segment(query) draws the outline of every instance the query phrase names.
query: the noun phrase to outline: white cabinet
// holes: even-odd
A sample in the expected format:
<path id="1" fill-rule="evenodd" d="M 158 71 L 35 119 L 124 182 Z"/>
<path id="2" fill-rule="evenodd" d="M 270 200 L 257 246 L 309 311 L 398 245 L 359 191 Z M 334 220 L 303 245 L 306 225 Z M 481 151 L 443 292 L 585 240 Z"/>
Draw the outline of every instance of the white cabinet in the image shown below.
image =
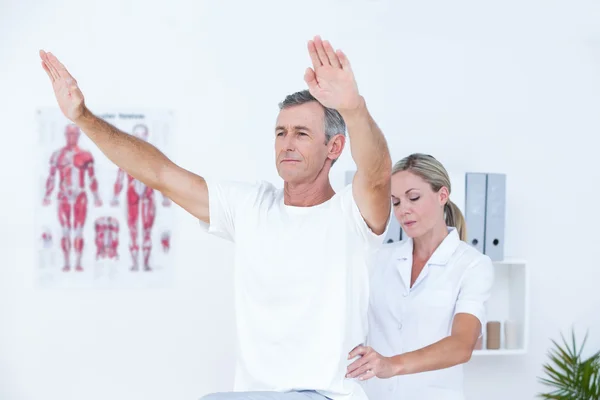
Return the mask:
<path id="1" fill-rule="evenodd" d="M 528 348 L 529 326 L 529 275 L 526 261 L 517 259 L 509 259 L 494 262 L 495 276 L 492 293 L 487 305 L 486 315 L 487 321 L 496 321 L 501 322 L 500 349 L 486 349 L 487 331 L 485 326 L 481 350 L 475 350 L 472 356 L 507 355 L 516 355 L 526 353 Z M 512 321 L 508 324 L 514 324 L 516 335 L 516 341 L 506 340 L 506 321 Z"/>

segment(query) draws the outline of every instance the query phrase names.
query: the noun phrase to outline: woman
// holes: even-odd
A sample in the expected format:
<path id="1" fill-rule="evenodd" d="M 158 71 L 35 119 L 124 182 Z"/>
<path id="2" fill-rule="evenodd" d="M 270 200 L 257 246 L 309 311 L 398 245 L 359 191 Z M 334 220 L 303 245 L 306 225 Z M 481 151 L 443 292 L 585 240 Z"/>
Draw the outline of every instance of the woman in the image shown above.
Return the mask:
<path id="1" fill-rule="evenodd" d="M 489 258 L 464 242 L 466 235 L 465 222 L 461 211 L 449 199 L 451 188 L 449 177 L 444 167 L 432 155 L 414 154 L 396 163 L 392 172 L 392 198 L 394 213 L 409 239 L 385 246 L 378 252 L 372 274 L 369 310 L 369 338 L 366 346 L 358 346 L 349 355 L 349 359 L 360 357 L 349 365 L 347 377 L 361 380 L 371 400 L 399 399 L 440 400 L 464 399 L 462 364 L 468 361 L 484 326 L 485 303 L 489 297 L 493 280 L 493 265 Z"/>

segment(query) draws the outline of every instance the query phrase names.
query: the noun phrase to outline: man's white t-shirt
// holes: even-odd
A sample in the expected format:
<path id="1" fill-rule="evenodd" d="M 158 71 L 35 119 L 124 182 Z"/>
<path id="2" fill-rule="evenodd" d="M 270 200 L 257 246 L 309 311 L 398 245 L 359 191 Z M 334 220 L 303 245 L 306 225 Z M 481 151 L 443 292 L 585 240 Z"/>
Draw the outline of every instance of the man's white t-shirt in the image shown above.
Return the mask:
<path id="1" fill-rule="evenodd" d="M 332 399 L 365 400 L 366 396 L 357 380 L 345 378 L 349 352 L 356 346 L 365 342 L 368 326 L 367 317 L 369 292 L 368 253 L 382 244 L 385 233 L 377 236 L 366 224 L 355 202 L 351 184 L 322 204 L 310 207 L 289 206 L 284 203 L 283 191 L 268 183 L 213 182 L 207 178 L 211 224 L 200 223 L 208 231 L 235 243 L 235 303 L 238 346 L 234 391 L 270 391 L 315 390 Z"/>

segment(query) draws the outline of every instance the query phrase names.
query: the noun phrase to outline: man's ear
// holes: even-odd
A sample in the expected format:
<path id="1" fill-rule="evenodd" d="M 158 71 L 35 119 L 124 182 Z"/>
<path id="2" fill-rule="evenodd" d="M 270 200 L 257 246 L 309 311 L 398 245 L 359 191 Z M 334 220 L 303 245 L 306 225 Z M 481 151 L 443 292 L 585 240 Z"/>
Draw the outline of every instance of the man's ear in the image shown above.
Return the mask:
<path id="1" fill-rule="evenodd" d="M 346 139 L 344 135 L 339 134 L 332 137 L 329 141 L 327 145 L 329 149 L 328 158 L 333 160 L 337 160 L 340 156 L 344 148 Z"/>

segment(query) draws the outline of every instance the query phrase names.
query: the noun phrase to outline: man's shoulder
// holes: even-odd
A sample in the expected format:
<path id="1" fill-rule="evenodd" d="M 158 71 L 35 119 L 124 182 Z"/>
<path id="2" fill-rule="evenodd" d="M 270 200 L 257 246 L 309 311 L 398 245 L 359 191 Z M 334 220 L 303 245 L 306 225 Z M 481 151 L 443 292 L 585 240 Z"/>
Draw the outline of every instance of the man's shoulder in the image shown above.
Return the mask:
<path id="1" fill-rule="evenodd" d="M 255 204 L 274 199 L 281 193 L 282 189 L 277 188 L 270 182 L 263 180 L 248 181 L 207 178 L 205 178 L 211 198 L 217 198 L 227 199 L 236 203 L 248 203 Z"/>
<path id="2" fill-rule="evenodd" d="M 245 184 L 245 189 L 250 196 L 256 201 L 260 203 L 261 202 L 267 200 L 267 201 L 276 198 L 283 193 L 283 189 L 277 187 L 269 181 L 263 180 L 254 180 L 256 181 L 249 182 Z"/>
<path id="3" fill-rule="evenodd" d="M 337 205 L 344 209 L 352 206 L 355 202 L 353 194 L 352 184 L 348 184 L 336 192 L 336 194 L 334 197 Z"/>
<path id="4" fill-rule="evenodd" d="M 244 181 L 233 179 L 220 179 L 212 177 L 204 177 L 205 180 L 210 189 L 212 187 L 239 192 L 257 193 L 266 194 L 274 192 L 278 190 L 273 184 L 265 180 Z"/>

